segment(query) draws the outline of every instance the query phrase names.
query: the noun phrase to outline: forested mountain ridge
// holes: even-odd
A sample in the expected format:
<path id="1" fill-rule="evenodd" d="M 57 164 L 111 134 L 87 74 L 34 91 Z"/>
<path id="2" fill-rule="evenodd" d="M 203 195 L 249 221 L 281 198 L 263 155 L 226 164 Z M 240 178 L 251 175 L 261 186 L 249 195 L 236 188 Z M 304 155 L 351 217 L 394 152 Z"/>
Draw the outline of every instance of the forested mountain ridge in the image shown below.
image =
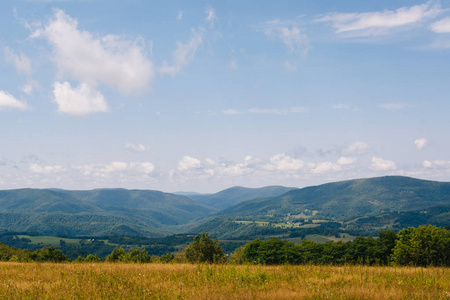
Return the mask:
<path id="1" fill-rule="evenodd" d="M 202 217 L 208 216 L 216 210 L 200 204 L 184 196 L 148 190 L 102 189 L 87 191 L 75 191 L 48 189 L 19 189 L 13 190 L 0 191 L 0 227 L 18 231 L 30 231 L 51 234 L 84 235 L 131 234 L 151 236 L 158 236 L 166 234 L 165 230 L 154 230 L 164 226 L 185 224 Z"/>
<path id="2" fill-rule="evenodd" d="M 430 181 L 398 176 L 387 176 L 374 178 L 351 180 L 320 185 L 290 191 L 278 197 L 261 198 L 243 202 L 223 210 L 217 214 L 228 216 L 279 216 L 303 214 L 307 211 L 313 211 L 319 216 L 331 219 L 344 219 L 357 216 L 366 216 L 375 215 L 382 212 L 394 212 L 418 210 L 433 207 L 450 205 L 450 183 Z"/>
<path id="3" fill-rule="evenodd" d="M 441 226 L 450 225 L 450 183 L 430 181 L 398 176 L 383 177 L 351 180 L 326 184 L 298 189 L 276 186 L 255 189 L 235 187 L 210 195 L 198 195 L 190 193 L 190 197 L 150 190 L 104 189 L 86 191 L 74 191 L 55 189 L 21 189 L 0 191 L 0 228 L 23 232 L 36 232 L 48 235 L 60 234 L 73 236 L 136 235 L 156 237 L 174 233 L 199 233 L 206 230 L 224 238 L 232 239 L 236 236 L 246 237 L 276 234 L 285 234 L 329 230 L 339 231 L 363 229 L 368 235 L 381 229 L 400 229 L 411 224 L 415 226 L 430 223 Z M 218 207 L 227 206 L 235 202 L 239 203 L 219 211 Z"/>

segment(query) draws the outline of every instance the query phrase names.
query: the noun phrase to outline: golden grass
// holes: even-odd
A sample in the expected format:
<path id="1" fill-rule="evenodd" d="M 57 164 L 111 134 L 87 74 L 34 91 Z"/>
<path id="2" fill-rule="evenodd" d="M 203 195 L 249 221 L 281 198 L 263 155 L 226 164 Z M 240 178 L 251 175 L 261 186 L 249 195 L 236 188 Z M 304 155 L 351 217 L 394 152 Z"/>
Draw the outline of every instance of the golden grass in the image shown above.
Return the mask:
<path id="1" fill-rule="evenodd" d="M 222 265 L 160 264 L 112 264 L 104 263 L 86 264 L 12 263 L 0 263 L 0 299 L 328 299 L 450 299 L 450 269 L 446 268 L 380 267 L 354 266 L 246 266 Z"/>

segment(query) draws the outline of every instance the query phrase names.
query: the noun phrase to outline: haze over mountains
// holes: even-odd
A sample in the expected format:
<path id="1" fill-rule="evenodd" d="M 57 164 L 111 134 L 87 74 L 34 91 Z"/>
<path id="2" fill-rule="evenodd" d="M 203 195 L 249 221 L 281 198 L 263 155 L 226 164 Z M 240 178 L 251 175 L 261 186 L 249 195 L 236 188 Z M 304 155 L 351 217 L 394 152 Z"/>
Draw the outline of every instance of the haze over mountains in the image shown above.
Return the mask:
<path id="1" fill-rule="evenodd" d="M 318 220 L 343 224 L 353 218 L 361 222 L 369 217 L 374 228 L 384 222 L 390 226 L 395 226 L 397 219 L 408 214 L 423 222 L 435 219 L 444 224 L 450 224 L 450 183 L 429 181 L 397 176 L 351 180 L 298 189 L 279 186 L 272 186 L 256 189 L 235 187 L 213 194 L 204 195 L 193 193 L 186 196 L 147 190 L 105 189 L 86 191 L 74 191 L 50 189 L 24 189 L 0 191 L 0 228 L 16 231 L 37 232 L 41 234 L 57 234 L 95 236 L 108 235 L 128 235 L 161 236 L 176 232 L 216 229 L 232 238 L 231 232 L 245 225 L 240 220 L 252 221 L 283 222 L 288 224 Z"/>

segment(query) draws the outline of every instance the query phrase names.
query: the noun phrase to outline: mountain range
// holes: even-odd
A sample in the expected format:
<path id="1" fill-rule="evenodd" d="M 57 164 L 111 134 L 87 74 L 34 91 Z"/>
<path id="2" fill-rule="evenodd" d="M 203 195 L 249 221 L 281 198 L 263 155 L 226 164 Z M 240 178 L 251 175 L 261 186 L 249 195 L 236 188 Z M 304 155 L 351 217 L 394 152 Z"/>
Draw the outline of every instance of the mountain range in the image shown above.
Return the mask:
<path id="1" fill-rule="evenodd" d="M 311 228 L 318 226 L 348 228 L 393 228 L 409 224 L 434 222 L 442 226 L 450 224 L 450 183 L 430 181 L 398 176 L 383 177 L 351 180 L 326 184 L 298 189 L 279 186 L 271 186 L 260 188 L 233 187 L 214 194 L 182 193 L 173 194 L 149 190 L 99 189 L 87 191 L 75 191 L 55 189 L 21 189 L 0 191 L 0 227 L 17 232 L 37 232 L 41 234 L 61 234 L 74 236 L 137 235 L 152 237 L 163 236 L 171 233 L 208 231 L 230 238 L 250 229 L 254 232 L 277 232 L 283 228 Z"/>

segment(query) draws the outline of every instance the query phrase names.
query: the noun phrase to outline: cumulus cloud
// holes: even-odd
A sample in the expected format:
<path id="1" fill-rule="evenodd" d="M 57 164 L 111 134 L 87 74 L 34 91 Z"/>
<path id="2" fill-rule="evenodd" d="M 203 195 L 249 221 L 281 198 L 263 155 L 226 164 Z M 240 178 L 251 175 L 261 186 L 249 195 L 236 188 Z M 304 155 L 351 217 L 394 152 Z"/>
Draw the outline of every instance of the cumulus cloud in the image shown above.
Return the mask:
<path id="1" fill-rule="evenodd" d="M 331 24 L 337 33 L 351 32 L 358 36 L 372 36 L 385 34 L 389 33 L 391 29 L 397 28 L 418 23 L 424 20 L 433 18 L 447 10 L 441 9 L 439 2 L 429 1 L 426 3 L 408 7 L 402 7 L 394 11 L 389 10 L 361 13 L 332 13 L 316 19 L 317 22 L 326 22 Z"/>
<path id="2" fill-rule="evenodd" d="M 422 139 L 418 139 L 414 141 L 414 143 L 416 147 L 418 150 L 422 150 L 427 144 L 428 142 L 426 138 L 420 138 Z"/>
<path id="3" fill-rule="evenodd" d="M 198 159 L 188 156 L 184 156 L 183 159 L 178 162 L 178 170 L 181 171 L 186 171 L 192 169 L 197 169 L 201 167 L 201 163 Z"/>
<path id="4" fill-rule="evenodd" d="M 66 82 L 62 83 L 56 81 L 53 85 L 54 102 L 57 102 L 59 112 L 66 113 L 72 115 L 81 116 L 101 112 L 107 112 L 108 110 L 107 104 L 102 94 L 85 83 L 81 83 L 78 87 L 74 88 L 71 87 L 70 83 Z"/>
<path id="5" fill-rule="evenodd" d="M 254 165 L 260 161 L 257 159 L 255 159 L 250 156 L 246 156 L 243 162 L 239 163 L 227 162 L 215 163 L 212 159 L 207 159 L 208 167 L 204 171 L 210 176 L 214 175 L 225 176 L 239 176 L 251 173 L 253 171 Z"/>
<path id="6" fill-rule="evenodd" d="M 370 148 L 369 144 L 365 143 L 366 142 L 356 141 L 358 142 L 354 142 L 347 147 L 344 151 L 343 150 L 344 154 L 361 154 L 366 153 L 369 149 Z"/>
<path id="7" fill-rule="evenodd" d="M 294 53 L 301 53 L 302 55 L 306 55 L 310 47 L 308 37 L 294 22 L 290 21 L 283 21 L 275 19 L 261 24 L 257 29 L 259 31 L 263 31 L 267 37 L 274 39 L 279 40 L 286 46 L 289 52 Z"/>
<path id="8" fill-rule="evenodd" d="M 379 171 L 385 171 L 398 169 L 394 161 L 385 160 L 380 157 L 372 157 L 372 162 L 370 167 L 372 170 Z"/>
<path id="9" fill-rule="evenodd" d="M 429 168 L 433 167 L 433 163 L 431 161 L 425 160 L 422 165 L 424 166 L 422 167 Z"/>
<path id="10" fill-rule="evenodd" d="M 41 166 L 37 164 L 33 163 L 35 164 L 30 164 L 30 168 L 31 172 L 38 174 L 43 174 L 58 173 L 65 172 L 66 170 L 66 169 L 59 165 L 47 166 Z"/>
<path id="11" fill-rule="evenodd" d="M 28 75 L 32 74 L 32 68 L 30 59 L 25 55 L 23 53 L 17 54 L 12 51 L 9 47 L 5 47 L 5 54 L 7 61 L 11 62 L 13 63 L 15 68 L 18 73 L 22 73 Z"/>
<path id="12" fill-rule="evenodd" d="M 203 36 L 204 30 L 200 28 L 198 30 L 192 29 L 191 33 L 191 37 L 189 41 L 185 43 L 177 42 L 177 49 L 173 53 L 173 61 L 174 61 L 172 65 L 168 64 L 167 61 L 163 61 L 163 65 L 159 69 L 160 73 L 169 75 L 174 76 L 181 72 L 184 67 L 189 64 L 194 57 L 198 48 L 203 42 Z"/>
<path id="13" fill-rule="evenodd" d="M 177 20 L 181 21 L 183 17 L 183 11 L 179 11 L 177 15 Z"/>
<path id="14" fill-rule="evenodd" d="M 283 153 L 282 154 L 278 154 L 271 157 L 270 160 L 270 164 L 266 165 L 265 168 L 267 170 L 290 171 L 297 171 L 301 169 L 305 166 L 305 162 L 299 159 L 292 158 L 287 155 Z"/>
<path id="15" fill-rule="evenodd" d="M 34 31 L 31 37 L 35 38 L 40 37 L 45 38 L 53 48 L 54 59 L 61 76 L 66 74 L 77 80 L 88 83 L 92 87 L 100 82 L 116 88 L 124 94 L 146 90 L 154 77 L 154 71 L 153 64 L 146 58 L 142 44 L 140 40 L 130 41 L 123 39 L 117 35 L 95 36 L 89 32 L 78 29 L 77 20 L 70 17 L 62 10 L 56 9 L 54 16 L 44 28 L 40 28 Z"/>
<path id="16" fill-rule="evenodd" d="M 331 172 L 339 171 L 341 170 L 341 166 L 337 164 L 330 162 L 323 162 L 316 165 L 316 166 L 311 169 L 311 173 L 315 174 L 319 174 Z"/>
<path id="17" fill-rule="evenodd" d="M 25 103 L 18 100 L 13 96 L 10 94 L 2 90 L 0 90 L 0 109 L 13 108 L 19 109 L 23 110 L 27 108 L 27 106 Z"/>
<path id="18" fill-rule="evenodd" d="M 342 156 L 338 158 L 337 163 L 340 165 L 350 165 L 356 162 L 357 160 L 357 158 L 352 157 L 348 157 Z"/>
<path id="19" fill-rule="evenodd" d="M 440 33 L 450 33 L 450 18 L 446 18 L 431 24 L 430 28 L 433 32 Z"/>
<path id="20" fill-rule="evenodd" d="M 428 168 L 445 168 L 449 167 L 450 169 L 450 161 L 442 160 L 436 160 L 432 161 L 426 160 L 424 161 L 423 162 L 423 167 Z"/>
<path id="21" fill-rule="evenodd" d="M 126 143 L 124 146 L 125 149 L 135 152 L 142 152 L 147 150 L 145 146 L 141 144 Z"/>
<path id="22" fill-rule="evenodd" d="M 72 166 L 72 168 L 80 171 L 83 175 L 87 176 L 102 177 L 106 177 L 116 173 L 134 173 L 146 175 L 152 174 L 156 167 L 150 162 L 130 162 L 130 163 L 118 161 L 115 161 L 108 164 L 90 164 L 78 166 Z"/>

